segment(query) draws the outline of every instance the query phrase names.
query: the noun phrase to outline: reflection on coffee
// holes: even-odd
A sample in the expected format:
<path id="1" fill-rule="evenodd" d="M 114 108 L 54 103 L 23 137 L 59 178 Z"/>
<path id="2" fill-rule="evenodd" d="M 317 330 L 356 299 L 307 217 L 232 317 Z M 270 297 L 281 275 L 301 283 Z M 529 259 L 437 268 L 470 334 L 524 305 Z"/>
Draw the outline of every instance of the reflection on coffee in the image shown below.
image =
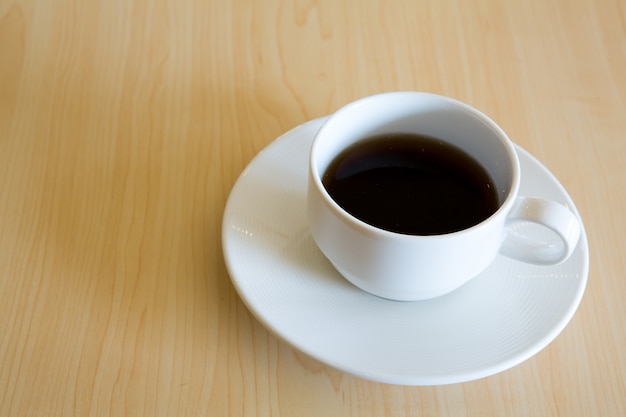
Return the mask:
<path id="1" fill-rule="evenodd" d="M 357 218 L 373 226 L 398 233 L 414 235 L 438 235 L 462 230 L 478 224 L 496 211 L 499 206 L 498 194 L 493 181 L 483 167 L 471 156 L 462 150 L 435 138 L 412 134 L 394 134 L 368 138 L 346 149 L 334 159 L 321 179 L 330 196 L 345 210 Z"/>

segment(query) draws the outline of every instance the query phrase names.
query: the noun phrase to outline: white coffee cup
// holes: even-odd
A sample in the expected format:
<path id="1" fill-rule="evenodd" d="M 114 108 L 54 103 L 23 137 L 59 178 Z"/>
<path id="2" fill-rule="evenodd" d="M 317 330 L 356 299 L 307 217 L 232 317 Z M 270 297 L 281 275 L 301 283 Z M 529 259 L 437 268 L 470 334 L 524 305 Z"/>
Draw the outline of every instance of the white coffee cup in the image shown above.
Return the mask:
<path id="1" fill-rule="evenodd" d="M 408 301 L 430 299 L 453 291 L 486 269 L 499 253 L 524 262 L 543 265 L 558 264 L 570 256 L 579 239 L 581 227 L 578 218 L 561 204 L 543 199 L 519 196 L 520 164 L 513 143 L 498 125 L 480 111 L 453 99 L 428 93 L 412 92 L 390 92 L 363 98 L 341 108 L 324 123 L 314 138 L 310 154 L 307 206 L 310 231 L 318 247 L 344 277 L 362 290 L 387 299 Z M 339 206 L 330 196 L 322 182 L 322 176 L 335 157 L 352 144 L 372 136 L 389 133 L 415 133 L 435 137 L 460 148 L 475 158 L 488 172 L 500 193 L 500 207 L 491 216 L 474 226 L 456 232 L 426 236 L 402 234 L 377 228 L 354 217 Z M 513 225 L 519 221 L 537 223 L 558 234 L 560 244 L 554 244 L 532 239 L 514 231 Z"/>

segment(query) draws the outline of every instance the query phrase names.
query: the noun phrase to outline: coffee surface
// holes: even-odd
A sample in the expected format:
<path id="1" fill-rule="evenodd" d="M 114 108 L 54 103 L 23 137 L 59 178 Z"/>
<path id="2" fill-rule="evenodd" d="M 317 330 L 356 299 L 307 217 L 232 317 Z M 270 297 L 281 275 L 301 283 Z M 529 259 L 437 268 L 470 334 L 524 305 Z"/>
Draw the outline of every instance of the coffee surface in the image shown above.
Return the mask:
<path id="1" fill-rule="evenodd" d="M 438 235 L 462 230 L 478 224 L 496 211 L 499 206 L 499 197 L 493 181 L 483 167 L 471 156 L 462 150 L 435 138 L 411 134 L 394 134 L 368 138 L 347 148 L 334 159 L 324 174 L 322 181 L 330 196 L 345 210 L 357 218 L 373 226 L 398 233 L 414 235 Z"/>

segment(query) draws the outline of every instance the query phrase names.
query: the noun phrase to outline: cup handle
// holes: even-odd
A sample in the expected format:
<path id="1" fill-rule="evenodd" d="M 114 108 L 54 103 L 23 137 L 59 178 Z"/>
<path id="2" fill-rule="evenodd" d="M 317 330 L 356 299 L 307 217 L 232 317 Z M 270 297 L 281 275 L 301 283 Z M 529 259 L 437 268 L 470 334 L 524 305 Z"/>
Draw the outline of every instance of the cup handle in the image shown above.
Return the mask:
<path id="1" fill-rule="evenodd" d="M 573 252 L 578 242 L 581 231 L 581 226 L 577 217 L 566 207 L 556 202 L 534 197 L 517 197 L 514 207 L 508 214 L 505 236 L 500 249 L 500 253 L 508 257 L 529 263 L 541 265 L 554 265 L 565 261 Z M 539 224 L 553 231 L 561 240 L 556 243 L 543 241 L 526 236 L 522 233 L 514 230 L 514 226 L 522 222 L 529 222 Z"/>

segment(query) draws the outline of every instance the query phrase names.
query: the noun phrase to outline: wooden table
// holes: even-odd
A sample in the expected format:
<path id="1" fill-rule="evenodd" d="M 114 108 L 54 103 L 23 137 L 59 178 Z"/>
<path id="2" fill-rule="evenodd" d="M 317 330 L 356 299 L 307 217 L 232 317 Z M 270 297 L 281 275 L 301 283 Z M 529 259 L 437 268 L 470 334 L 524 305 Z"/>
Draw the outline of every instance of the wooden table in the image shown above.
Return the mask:
<path id="1" fill-rule="evenodd" d="M 626 4 L 621 0 L 438 1 L 120 0 L 0 0 L 0 416 L 557 416 L 626 416 L 626 283 L 625 272 L 626 200 Z M 589 237 L 591 265 L 587 290 L 577 314 L 558 338 L 533 358 L 501 374 L 466 383 L 435 387 L 406 387 L 369 382 L 337 371 L 297 352 L 262 327 L 241 302 L 227 274 L 221 246 L 221 222 L 227 197 L 237 177 L 256 154 L 285 131 L 362 96 L 390 90 L 421 90 L 447 95 L 469 103 L 493 117 L 516 142 L 536 156 L 561 180 L 580 210 Z"/>

